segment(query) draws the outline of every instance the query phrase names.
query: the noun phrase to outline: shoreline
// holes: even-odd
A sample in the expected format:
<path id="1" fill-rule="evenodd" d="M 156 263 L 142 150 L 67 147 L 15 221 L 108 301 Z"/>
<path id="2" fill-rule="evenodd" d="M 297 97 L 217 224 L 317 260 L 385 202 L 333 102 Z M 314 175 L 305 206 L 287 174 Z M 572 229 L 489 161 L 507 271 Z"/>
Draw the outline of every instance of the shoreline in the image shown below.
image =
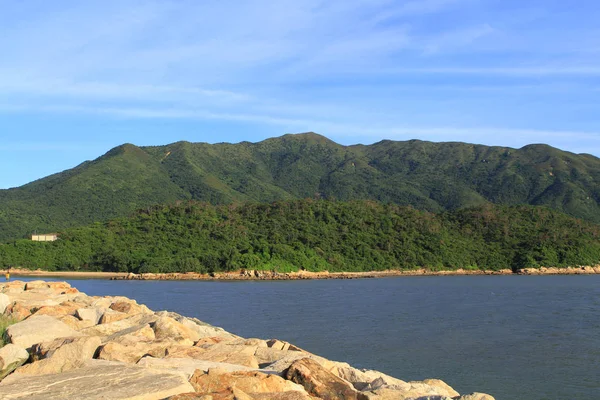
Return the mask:
<path id="1" fill-rule="evenodd" d="M 463 269 L 435 271 L 426 269 L 370 271 L 366 272 L 312 272 L 304 271 L 284 273 L 278 272 L 254 270 L 243 270 L 210 274 L 191 273 L 150 273 L 142 274 L 111 272 L 79 271 L 53 271 L 18 269 L 11 269 L 11 277 L 57 277 L 81 279 L 135 280 L 181 280 L 220 281 L 293 280 L 353 279 L 368 279 L 392 277 L 427 276 L 454 276 L 487 275 L 585 275 L 600 274 L 600 265 L 596 266 L 586 266 L 562 268 L 547 267 L 524 269 L 514 273 L 511 269 L 495 270 L 467 270 Z"/>

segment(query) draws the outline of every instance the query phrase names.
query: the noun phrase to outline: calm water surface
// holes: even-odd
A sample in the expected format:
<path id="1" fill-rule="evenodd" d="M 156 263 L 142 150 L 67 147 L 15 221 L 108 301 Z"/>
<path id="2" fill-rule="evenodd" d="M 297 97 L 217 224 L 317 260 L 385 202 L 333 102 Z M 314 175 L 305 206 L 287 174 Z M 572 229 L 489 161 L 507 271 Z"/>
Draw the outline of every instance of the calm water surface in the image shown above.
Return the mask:
<path id="1" fill-rule="evenodd" d="M 156 310 L 166 309 L 197 318 L 245 337 L 280 338 L 333 360 L 346 361 L 359 368 L 377 369 L 405 380 L 418 380 L 435 377 L 442 379 L 462 393 L 480 391 L 492 394 L 499 400 L 552 399 L 590 400 L 600 398 L 600 276 L 464 276 L 460 277 L 408 277 L 377 279 L 271 282 L 112 281 L 98 280 L 69 280 L 75 287 L 90 295 L 125 295 Z"/>

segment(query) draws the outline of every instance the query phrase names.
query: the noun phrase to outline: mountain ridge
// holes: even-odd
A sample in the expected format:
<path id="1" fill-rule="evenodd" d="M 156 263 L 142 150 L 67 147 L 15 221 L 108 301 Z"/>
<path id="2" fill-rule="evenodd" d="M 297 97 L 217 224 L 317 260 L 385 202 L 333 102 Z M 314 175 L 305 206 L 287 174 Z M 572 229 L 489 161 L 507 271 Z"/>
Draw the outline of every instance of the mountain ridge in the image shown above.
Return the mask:
<path id="1" fill-rule="evenodd" d="M 544 205 L 577 217 L 600 223 L 600 159 L 588 154 L 574 154 L 543 144 L 529 144 L 518 149 L 458 142 L 431 142 L 415 139 L 407 141 L 383 140 L 370 145 L 359 144 L 344 146 L 313 132 L 289 134 L 253 143 L 249 142 L 212 144 L 181 141 L 161 146 L 138 146 L 128 143 L 116 147 L 94 160 L 84 162 L 73 168 L 15 188 L 0 190 L 0 240 L 22 237 L 36 230 L 58 230 L 126 215 L 137 209 L 157 204 L 191 199 L 216 204 L 239 202 L 265 202 L 313 197 L 346 200 L 376 200 L 436 212 L 481 205 L 487 203 Z"/>

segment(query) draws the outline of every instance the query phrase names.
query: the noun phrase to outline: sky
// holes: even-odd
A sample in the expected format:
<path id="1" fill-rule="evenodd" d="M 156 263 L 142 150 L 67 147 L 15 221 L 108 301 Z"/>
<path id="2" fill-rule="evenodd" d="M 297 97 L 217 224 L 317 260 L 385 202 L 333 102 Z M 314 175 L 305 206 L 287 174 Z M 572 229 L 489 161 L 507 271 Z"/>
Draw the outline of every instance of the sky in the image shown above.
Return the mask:
<path id="1" fill-rule="evenodd" d="M 0 188 L 16 187 L 98 157 L 119 144 L 158 145 L 184 140 L 195 142 L 254 142 L 289 133 L 316 131 L 341 144 L 372 143 L 385 139 L 404 140 L 458 141 L 515 147 L 541 142 L 573 152 L 600 155 L 600 3 L 596 0 L 303 0 L 87 0 L 0 0 Z"/>

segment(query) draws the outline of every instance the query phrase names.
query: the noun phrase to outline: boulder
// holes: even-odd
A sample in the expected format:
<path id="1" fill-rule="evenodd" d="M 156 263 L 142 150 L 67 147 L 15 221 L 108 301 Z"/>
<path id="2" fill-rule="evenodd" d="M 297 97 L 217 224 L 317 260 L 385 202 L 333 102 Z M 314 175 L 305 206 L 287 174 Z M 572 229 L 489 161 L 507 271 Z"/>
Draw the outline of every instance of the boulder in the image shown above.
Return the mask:
<path id="1" fill-rule="evenodd" d="M 38 280 L 34 280 L 36 281 L 31 281 L 26 283 L 25 286 L 25 291 L 27 291 L 39 289 L 47 289 L 49 288 L 48 284 L 44 281 Z"/>
<path id="2" fill-rule="evenodd" d="M 59 374 L 52 374 L 37 376 L 22 376 L 8 383 L 0 382 L 0 391 L 3 400 L 14 400 L 18 399 L 37 400 L 58 399 L 81 400 L 131 400 L 135 399 L 154 400 L 162 399 L 182 393 L 188 393 L 193 391 L 192 387 L 184 376 L 180 374 L 167 373 L 129 365 L 93 360 L 87 363 L 84 367 Z"/>
<path id="3" fill-rule="evenodd" d="M 100 337 L 76 337 L 74 338 L 63 338 L 48 342 L 37 344 L 32 347 L 32 359 L 37 361 L 23 366 L 16 370 L 10 379 L 13 379 L 20 375 L 32 375 L 55 374 L 71 370 L 82 367 L 86 362 L 92 359 L 97 349 L 100 345 Z"/>
<path id="4" fill-rule="evenodd" d="M 101 347 L 97 358 L 103 360 L 125 362 L 123 363 L 136 364 L 143 356 L 150 355 L 154 357 L 164 357 L 166 353 L 166 348 L 173 346 L 174 342 L 166 340 L 167 341 L 144 341 L 128 342 L 126 345 L 118 342 L 109 342 Z"/>
<path id="5" fill-rule="evenodd" d="M 5 315 L 14 319 L 21 321 L 25 319 L 31 315 L 30 308 L 26 306 L 19 302 L 13 302 L 6 307 L 4 311 Z"/>
<path id="6" fill-rule="evenodd" d="M 29 353 L 22 347 L 13 344 L 9 344 L 0 348 L 0 382 L 9 374 L 16 369 L 22 365 L 27 361 L 29 357 Z"/>
<path id="7" fill-rule="evenodd" d="M 253 371 L 240 371 L 230 372 L 220 368 L 211 368 L 206 372 L 198 370 L 192 376 L 189 381 L 196 391 L 200 393 L 209 393 L 222 391 L 233 387 L 251 395 L 255 393 L 275 393 L 291 391 L 305 392 L 303 387 L 288 380 L 286 380 L 276 375 Z"/>
<path id="8" fill-rule="evenodd" d="M 226 331 L 222 328 L 213 326 L 195 318 L 191 318 L 185 317 L 173 312 L 162 311 L 155 314 L 161 316 L 166 316 L 174 319 L 193 331 L 197 332 L 200 338 L 209 337 L 221 337 L 227 339 L 235 339 L 239 337 L 230 333 Z"/>
<path id="9" fill-rule="evenodd" d="M 207 348 L 210 347 L 215 344 L 228 340 L 222 337 L 203 337 L 194 344 L 194 346 L 203 348 Z"/>
<path id="10" fill-rule="evenodd" d="M 43 306 L 37 309 L 34 314 L 37 315 L 46 315 L 55 317 L 59 317 L 67 315 L 75 315 L 76 310 L 82 305 L 76 303 L 67 301 L 60 304 L 56 305 Z"/>
<path id="11" fill-rule="evenodd" d="M 122 320 L 123 319 L 127 318 L 131 315 L 121 312 L 112 310 L 113 309 L 106 309 L 106 310 L 101 317 L 99 321 L 100 324 L 106 324 Z"/>
<path id="12" fill-rule="evenodd" d="M 338 377 L 324 368 L 315 360 L 308 358 L 304 358 L 294 362 L 289 368 L 286 374 L 287 379 L 299 384 L 303 386 L 309 394 L 319 397 L 325 400 L 345 399 L 352 400 L 364 400 L 368 399 L 365 395 L 356 391 L 350 383 Z"/>
<path id="13" fill-rule="evenodd" d="M 135 301 L 127 299 L 128 300 L 120 300 L 115 302 L 110 305 L 111 310 L 120 312 L 131 315 L 146 313 L 144 314 L 152 313 L 146 306 L 142 305 L 138 305 Z"/>
<path id="14" fill-rule="evenodd" d="M 495 400 L 493 396 L 487 394 L 475 392 L 475 393 L 464 395 L 458 398 L 458 400 Z"/>
<path id="15" fill-rule="evenodd" d="M 0 314 L 4 313 L 5 310 L 10 303 L 11 303 L 9 298 L 6 294 L 2 293 L 0 293 Z"/>
<path id="16" fill-rule="evenodd" d="M 201 359 L 203 354 L 206 350 L 200 347 L 175 345 L 166 349 L 166 358 L 194 358 Z"/>
<path id="17" fill-rule="evenodd" d="M 90 321 L 92 324 L 92 326 L 97 324 L 104 313 L 104 309 L 93 307 L 87 308 L 80 308 L 76 310 L 76 315 L 80 320 L 85 321 Z"/>
<path id="18" fill-rule="evenodd" d="M 288 351 L 281 350 L 277 350 L 273 348 L 264 348 L 260 347 L 256 350 L 254 355 L 260 367 L 264 367 L 272 364 L 286 357 Z"/>
<path id="19" fill-rule="evenodd" d="M 152 327 L 157 339 L 169 338 L 175 340 L 190 340 L 193 342 L 200 340 L 200 335 L 195 331 L 189 328 L 181 323 L 170 317 L 164 316 L 160 316 L 154 323 Z"/>
<path id="20" fill-rule="evenodd" d="M 219 362 L 242 365 L 255 369 L 259 368 L 258 361 L 254 355 L 257 349 L 257 345 L 252 345 L 236 344 L 225 341 L 206 348 L 205 352 L 198 354 L 196 358 L 209 361 Z"/>
<path id="21" fill-rule="evenodd" d="M 34 315 L 29 318 L 8 327 L 6 333 L 8 340 L 12 343 L 28 349 L 35 344 L 45 342 L 64 337 L 76 337 L 82 335 L 64 323 L 52 317 L 43 315 L 39 316 Z"/>
<path id="22" fill-rule="evenodd" d="M 154 321 L 155 317 L 148 315 L 138 314 L 121 320 L 105 324 L 101 324 L 88 328 L 82 329 L 81 332 L 86 335 L 94 336 L 109 337 L 120 332 L 130 329 L 136 330 L 141 328 Z M 105 340 L 105 342 L 109 341 L 110 340 Z"/>
<path id="23" fill-rule="evenodd" d="M 0 285 L 0 292 L 9 294 L 13 293 L 20 293 L 24 291 L 25 287 L 25 282 L 17 280 L 15 281 L 11 281 Z"/>
<path id="24" fill-rule="evenodd" d="M 272 339 L 268 341 L 267 342 L 268 347 L 272 348 L 276 350 L 289 350 L 290 346 L 290 344 L 276 339 Z"/>
<path id="25" fill-rule="evenodd" d="M 174 396 L 168 398 L 168 400 L 253 400 L 253 398 L 239 389 L 235 388 L 229 388 L 223 391 L 215 392 L 211 392 L 210 394 L 200 393 L 187 393 Z"/>
<path id="26" fill-rule="evenodd" d="M 184 373 L 188 378 L 192 376 L 196 370 L 200 370 L 206 372 L 211 368 L 219 368 L 226 371 L 251 371 L 254 369 L 244 366 L 203 360 L 184 358 L 157 358 L 146 356 L 141 359 L 136 365 L 148 368 L 170 371 L 170 372 L 175 372 Z"/>
<path id="27" fill-rule="evenodd" d="M 456 397 L 460 395 L 460 394 L 447 384 L 441 380 L 437 379 L 426 379 L 421 382 L 430 386 L 434 388 L 437 392 L 436 394 L 449 397 Z M 410 382 L 411 386 L 415 382 Z"/>
<path id="28" fill-rule="evenodd" d="M 81 320 L 72 315 L 65 315 L 61 316 L 55 317 L 73 329 L 77 330 L 77 331 L 94 326 L 93 322 L 88 320 Z"/>

